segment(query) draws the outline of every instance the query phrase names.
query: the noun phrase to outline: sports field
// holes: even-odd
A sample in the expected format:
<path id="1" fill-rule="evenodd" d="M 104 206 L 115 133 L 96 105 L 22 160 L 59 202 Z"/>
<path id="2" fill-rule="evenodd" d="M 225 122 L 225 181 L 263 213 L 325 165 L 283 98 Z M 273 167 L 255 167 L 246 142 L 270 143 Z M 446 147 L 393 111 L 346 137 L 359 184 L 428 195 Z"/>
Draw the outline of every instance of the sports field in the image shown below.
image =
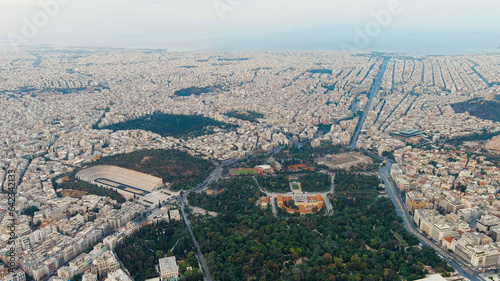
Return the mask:
<path id="1" fill-rule="evenodd" d="M 126 198 L 131 198 L 135 195 L 144 196 L 148 194 L 157 188 L 163 185 L 163 182 L 161 178 L 153 176 L 132 170 L 110 165 L 98 165 L 78 171 L 76 178 L 98 185 L 102 187 L 114 189 Z"/>

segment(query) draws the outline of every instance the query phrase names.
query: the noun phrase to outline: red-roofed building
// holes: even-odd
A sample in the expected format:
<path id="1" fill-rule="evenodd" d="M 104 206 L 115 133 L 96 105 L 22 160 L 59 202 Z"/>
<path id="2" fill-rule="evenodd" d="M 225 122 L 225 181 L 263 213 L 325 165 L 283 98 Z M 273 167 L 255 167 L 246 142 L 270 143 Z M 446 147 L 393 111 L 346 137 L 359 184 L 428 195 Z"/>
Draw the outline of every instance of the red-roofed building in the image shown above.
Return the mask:
<path id="1" fill-rule="evenodd" d="M 312 171 L 315 169 L 312 167 L 308 167 L 307 165 L 303 164 L 295 164 L 297 165 L 293 165 L 286 167 L 289 169 L 287 170 L 293 171 L 304 170 L 308 170 Z"/>
<path id="2" fill-rule="evenodd" d="M 456 237 L 452 236 L 448 237 L 445 237 L 442 242 L 442 246 L 446 249 L 452 249 L 453 251 L 452 241 L 456 239 Z"/>
<path id="3" fill-rule="evenodd" d="M 260 197 L 258 201 L 258 205 L 262 208 L 264 209 L 267 208 L 267 207 L 270 203 L 270 197 L 268 196 L 262 196 L 264 197 Z"/>
<path id="4" fill-rule="evenodd" d="M 281 195 L 277 195 L 277 203 L 279 208 L 282 208 L 289 213 L 298 213 L 301 215 L 309 214 L 313 214 L 315 211 L 319 211 L 323 207 L 324 203 L 322 196 L 318 194 L 319 195 L 313 196 L 309 196 L 303 201 L 296 201 L 294 205 L 298 206 L 298 210 L 285 206 L 285 203 L 294 199 L 291 197 L 285 197 Z"/>

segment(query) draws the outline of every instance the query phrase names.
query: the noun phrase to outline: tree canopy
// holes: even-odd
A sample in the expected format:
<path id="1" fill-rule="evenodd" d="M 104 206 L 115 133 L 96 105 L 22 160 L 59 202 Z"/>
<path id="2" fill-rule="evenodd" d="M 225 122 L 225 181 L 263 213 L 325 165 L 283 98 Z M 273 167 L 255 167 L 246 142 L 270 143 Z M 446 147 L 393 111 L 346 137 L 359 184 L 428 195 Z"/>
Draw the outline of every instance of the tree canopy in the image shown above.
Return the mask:
<path id="1" fill-rule="evenodd" d="M 171 221 L 170 223 L 162 222 L 145 226 L 139 229 L 136 233 L 125 239 L 124 242 L 118 245 L 115 252 L 132 276 L 134 280 L 141 281 L 159 276 L 155 269 L 159 259 L 168 256 L 175 255 L 180 265 L 179 271 L 188 277 L 184 280 L 203 281 L 203 275 L 198 268 L 198 264 L 195 256 L 192 242 L 183 222 Z M 188 266 L 195 268 L 193 271 L 187 271 Z"/>
<path id="2" fill-rule="evenodd" d="M 177 137 L 195 137 L 208 134 L 213 134 L 213 127 L 228 128 L 236 127 L 235 125 L 229 124 L 199 115 L 178 115 L 159 113 L 153 113 L 155 114 L 145 116 L 130 120 L 100 127 L 100 129 L 109 129 L 114 131 L 123 130 L 135 130 L 140 129 L 153 132 L 159 134 L 164 137 L 168 136 Z"/>
<path id="3" fill-rule="evenodd" d="M 177 150 L 171 150 L 153 149 L 151 150 L 141 150 L 128 153 L 118 154 L 102 158 L 93 163 L 93 165 L 100 165 L 105 164 L 110 165 L 114 165 L 148 174 L 162 178 L 164 182 L 172 183 L 174 189 L 188 189 L 203 181 L 214 169 L 214 165 L 210 161 L 190 155 L 186 152 Z"/>
<path id="4" fill-rule="evenodd" d="M 265 116 L 262 114 L 257 112 L 251 111 L 233 111 L 226 114 L 225 115 L 229 117 L 236 118 L 241 120 L 253 122 L 257 122 L 259 118 L 263 118 Z"/>
<path id="5" fill-rule="evenodd" d="M 331 186 L 331 177 L 327 174 L 326 173 L 314 172 L 315 173 L 307 174 L 299 176 L 299 180 L 301 184 L 302 190 L 302 191 L 307 192 L 324 192 L 330 190 Z"/>
<path id="6" fill-rule="evenodd" d="M 334 211 L 332 216 L 323 215 L 277 218 L 268 210 L 262 210 L 255 205 L 254 201 L 259 194 L 251 182 L 251 178 L 244 178 L 242 182 L 230 181 L 216 184 L 226 190 L 217 196 L 201 195 L 191 195 L 190 203 L 222 214 L 214 218 L 203 216 L 193 217 L 194 230 L 212 276 L 214 280 L 346 280 L 415 280 L 424 277 L 427 272 L 423 265 L 428 265 L 441 272 L 452 271 L 437 255 L 432 248 L 419 246 L 419 240 L 405 230 L 401 218 L 397 216 L 392 202 L 386 197 L 378 198 L 376 194 L 368 192 L 362 195 L 335 196 L 331 201 Z M 344 174 L 335 181 L 340 186 L 350 186 L 353 181 L 357 186 L 357 180 L 367 181 L 358 186 L 359 190 L 377 190 L 379 182 L 368 176 Z"/>

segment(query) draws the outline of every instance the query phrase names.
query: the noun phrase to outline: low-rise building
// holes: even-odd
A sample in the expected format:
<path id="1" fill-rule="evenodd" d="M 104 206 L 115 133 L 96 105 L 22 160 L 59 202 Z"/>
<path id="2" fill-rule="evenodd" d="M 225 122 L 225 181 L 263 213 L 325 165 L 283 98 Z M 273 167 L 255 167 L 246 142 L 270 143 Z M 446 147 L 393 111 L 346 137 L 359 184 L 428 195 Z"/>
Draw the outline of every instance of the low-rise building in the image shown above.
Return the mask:
<path id="1" fill-rule="evenodd" d="M 159 260 L 160 277 L 162 281 L 176 281 L 179 276 L 179 269 L 177 265 L 175 256 L 170 256 L 172 257 L 167 257 L 160 259 Z"/>

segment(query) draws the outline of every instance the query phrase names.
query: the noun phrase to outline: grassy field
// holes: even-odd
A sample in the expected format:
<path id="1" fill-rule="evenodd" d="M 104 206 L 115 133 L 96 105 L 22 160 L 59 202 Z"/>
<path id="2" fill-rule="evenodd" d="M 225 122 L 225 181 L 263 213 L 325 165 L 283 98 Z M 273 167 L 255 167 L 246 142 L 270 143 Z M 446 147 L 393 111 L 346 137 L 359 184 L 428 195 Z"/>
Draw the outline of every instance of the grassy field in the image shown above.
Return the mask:
<path id="1" fill-rule="evenodd" d="M 254 169 L 237 169 L 239 170 L 234 170 L 230 172 L 230 174 L 235 176 L 244 175 L 248 175 L 255 174 L 258 172 Z"/>
<path id="2" fill-rule="evenodd" d="M 299 190 L 300 188 L 300 182 L 298 180 L 294 179 L 292 179 L 291 181 L 290 179 L 291 186 L 292 184 L 292 189 L 295 190 Z"/>

